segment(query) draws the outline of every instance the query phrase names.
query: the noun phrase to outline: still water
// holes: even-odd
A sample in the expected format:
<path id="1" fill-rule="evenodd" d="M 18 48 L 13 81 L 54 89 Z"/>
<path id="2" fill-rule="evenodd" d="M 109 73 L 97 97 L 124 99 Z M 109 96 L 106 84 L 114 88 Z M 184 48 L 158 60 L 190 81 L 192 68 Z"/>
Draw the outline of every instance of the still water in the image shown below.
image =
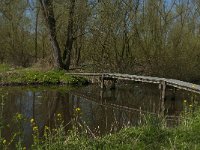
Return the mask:
<path id="1" fill-rule="evenodd" d="M 183 109 L 183 100 L 187 99 L 187 105 L 196 105 L 198 96 L 191 93 L 179 90 L 170 89 L 168 88 L 165 100 L 164 102 L 160 101 L 159 89 L 157 85 L 141 84 L 134 83 L 136 84 L 128 84 L 118 85 L 116 89 L 114 90 L 107 89 L 102 91 L 98 85 L 91 85 L 84 87 L 55 86 L 49 87 L 50 86 L 34 87 L 6 87 L 0 88 L 0 121 L 4 128 L 0 128 L 3 137 L 9 139 L 18 127 L 13 123 L 13 117 L 18 113 L 22 114 L 24 121 L 21 122 L 20 127 L 23 132 L 24 141 L 26 145 L 30 145 L 32 141 L 31 137 L 32 133 L 32 128 L 30 124 L 30 119 L 34 118 L 39 126 L 39 131 L 43 130 L 45 125 L 53 127 L 55 123 L 55 118 L 56 114 L 61 114 L 67 128 L 70 129 L 71 127 L 69 123 L 72 119 L 76 108 L 80 108 L 81 111 L 80 116 L 81 121 L 85 123 L 95 135 L 101 135 L 119 130 L 124 126 L 131 125 L 138 125 L 141 123 L 142 117 L 148 114 L 164 114 L 168 120 L 169 125 L 172 124 L 177 123 L 178 117 Z"/>

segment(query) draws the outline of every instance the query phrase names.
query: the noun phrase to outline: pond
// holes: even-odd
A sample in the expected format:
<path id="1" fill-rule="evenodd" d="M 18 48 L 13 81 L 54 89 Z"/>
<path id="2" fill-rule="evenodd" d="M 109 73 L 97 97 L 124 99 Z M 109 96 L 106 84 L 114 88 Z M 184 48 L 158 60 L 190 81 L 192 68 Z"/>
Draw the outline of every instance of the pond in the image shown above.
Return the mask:
<path id="1" fill-rule="evenodd" d="M 22 131 L 23 140 L 26 146 L 30 146 L 32 142 L 32 128 L 30 123 L 30 119 L 34 118 L 39 127 L 39 131 L 44 130 L 44 126 L 54 127 L 56 123 L 56 115 L 61 114 L 62 118 L 67 130 L 72 127 L 71 122 L 75 115 L 75 110 L 80 108 L 79 120 L 86 125 L 96 135 L 103 135 L 107 133 L 111 133 L 117 131 L 125 126 L 132 125 L 136 126 L 141 124 L 143 122 L 143 118 L 149 114 L 156 115 L 163 115 L 168 119 L 167 123 L 169 126 L 173 126 L 177 124 L 179 119 L 178 119 L 185 105 L 192 105 L 192 107 L 198 104 L 197 100 L 199 96 L 185 91 L 167 88 L 165 102 L 160 101 L 160 92 L 157 85 L 142 84 L 134 83 L 118 85 L 115 90 L 107 89 L 103 90 L 97 85 L 91 85 L 84 87 L 56 86 L 43 86 L 29 87 L 25 86 L 17 87 L 4 87 L 0 88 L 0 136 L 9 140 L 19 127 Z M 17 126 L 14 122 L 16 114 L 21 114 L 24 119 Z M 186 99 L 187 103 L 182 102 Z"/>

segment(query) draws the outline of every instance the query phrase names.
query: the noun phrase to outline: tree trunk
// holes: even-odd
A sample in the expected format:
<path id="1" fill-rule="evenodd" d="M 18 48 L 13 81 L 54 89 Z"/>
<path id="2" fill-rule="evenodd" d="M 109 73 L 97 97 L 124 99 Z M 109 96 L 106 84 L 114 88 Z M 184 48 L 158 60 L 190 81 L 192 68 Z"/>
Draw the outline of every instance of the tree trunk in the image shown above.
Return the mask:
<path id="1" fill-rule="evenodd" d="M 37 62 L 38 56 L 38 41 L 37 43 L 38 39 L 38 19 L 40 8 L 36 8 L 37 10 L 36 9 L 36 14 L 35 27 L 35 62 Z"/>
<path id="2" fill-rule="evenodd" d="M 71 54 L 73 46 L 74 37 L 73 36 L 73 32 L 74 16 L 75 4 L 75 0 L 70 0 L 69 18 L 68 24 L 67 37 L 67 38 L 64 51 L 63 55 L 64 69 L 69 70 L 71 59 Z"/>
<path id="3" fill-rule="evenodd" d="M 41 7 L 43 14 L 45 18 L 46 24 L 48 28 L 49 32 L 50 40 L 53 48 L 53 52 L 55 64 L 55 67 L 61 69 L 59 68 L 63 68 L 62 58 L 61 55 L 61 51 L 57 40 L 56 33 L 56 23 L 54 15 L 53 8 L 52 0 L 40 0 Z"/>

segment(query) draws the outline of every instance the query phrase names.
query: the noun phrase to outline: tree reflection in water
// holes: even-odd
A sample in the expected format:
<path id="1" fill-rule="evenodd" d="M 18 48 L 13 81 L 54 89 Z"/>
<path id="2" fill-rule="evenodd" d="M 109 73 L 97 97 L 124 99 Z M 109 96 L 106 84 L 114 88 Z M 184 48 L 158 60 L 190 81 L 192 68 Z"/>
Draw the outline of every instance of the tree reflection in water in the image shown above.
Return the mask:
<path id="1" fill-rule="evenodd" d="M 72 128 L 72 120 L 74 116 L 74 112 L 75 108 L 80 108 L 80 116 L 76 119 L 83 125 L 87 125 L 87 126 L 95 136 L 117 131 L 123 127 L 129 125 L 139 125 L 142 121 L 142 117 L 147 114 L 161 114 L 173 116 L 175 115 L 179 115 L 182 109 L 182 99 L 188 99 L 190 103 L 195 103 L 193 98 L 190 102 L 191 94 L 183 91 L 176 91 L 175 96 L 171 89 L 167 91 L 165 101 L 161 102 L 159 99 L 159 92 L 158 88 L 159 87 L 139 84 L 132 85 L 127 85 L 119 86 L 114 90 L 106 89 L 102 91 L 99 87 L 94 85 L 75 89 L 67 87 L 18 87 L 2 88 L 2 91 L 9 93 L 5 98 L 5 103 L 2 114 L 2 120 L 4 121 L 4 125 L 9 125 L 2 131 L 2 135 L 8 139 L 16 131 L 16 127 L 13 123 L 13 116 L 17 113 L 22 114 L 27 120 L 21 123 L 22 127 L 24 141 L 28 147 L 32 142 L 32 130 L 29 119 L 34 118 L 39 127 L 40 135 L 43 135 L 45 126 L 52 128 L 54 128 L 56 124 L 56 115 L 61 114 L 65 126 L 66 132 Z"/>

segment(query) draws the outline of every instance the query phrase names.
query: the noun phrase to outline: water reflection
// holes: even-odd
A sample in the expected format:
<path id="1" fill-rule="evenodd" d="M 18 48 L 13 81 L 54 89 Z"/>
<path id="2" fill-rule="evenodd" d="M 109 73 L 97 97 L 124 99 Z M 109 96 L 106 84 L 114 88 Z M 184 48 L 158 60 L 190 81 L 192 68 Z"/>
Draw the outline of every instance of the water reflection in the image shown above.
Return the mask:
<path id="1" fill-rule="evenodd" d="M 0 110 L 2 114 L 2 119 L 4 122 L 5 127 L 1 135 L 8 138 L 17 130 L 15 125 L 13 123 L 13 116 L 17 113 L 21 113 L 27 120 L 22 122 L 21 127 L 23 132 L 24 141 L 28 147 L 32 142 L 31 136 L 32 134 L 32 128 L 30 124 L 30 119 L 33 117 L 39 126 L 40 133 L 42 136 L 45 125 L 53 128 L 56 123 L 55 115 L 59 113 L 62 115 L 64 123 L 66 126 L 66 130 L 71 128 L 71 121 L 74 115 L 74 108 L 80 108 L 81 110 L 80 121 L 85 123 L 91 130 L 94 134 L 99 135 L 116 131 L 127 125 L 139 125 L 142 121 L 142 116 L 148 114 L 160 114 L 168 116 L 178 116 L 183 108 L 183 99 L 187 99 L 189 104 L 194 104 L 195 100 L 198 96 L 182 91 L 176 91 L 175 94 L 173 89 L 167 89 L 167 95 L 164 102 L 159 101 L 159 96 L 160 98 L 158 87 L 156 86 L 140 84 L 130 84 L 119 86 L 114 90 L 102 90 L 97 86 L 93 85 L 79 88 L 59 87 L 14 87 L 10 88 L 6 87 L 1 89 L 1 95 L 8 92 L 8 94 L 4 99 L 4 105 Z"/>

